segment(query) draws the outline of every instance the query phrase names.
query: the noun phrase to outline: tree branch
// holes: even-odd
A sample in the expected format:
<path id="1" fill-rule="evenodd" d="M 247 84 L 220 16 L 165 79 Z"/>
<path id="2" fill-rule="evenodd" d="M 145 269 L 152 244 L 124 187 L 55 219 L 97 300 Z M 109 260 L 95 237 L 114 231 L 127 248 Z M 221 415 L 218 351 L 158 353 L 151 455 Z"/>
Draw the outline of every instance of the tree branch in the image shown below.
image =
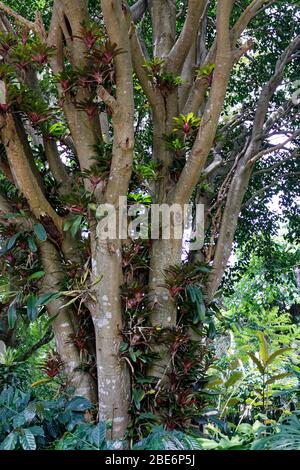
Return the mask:
<path id="1" fill-rule="evenodd" d="M 158 0 L 148 0 L 152 20 L 153 36 L 153 54 L 155 57 L 166 58 L 174 45 L 176 34 L 176 4 L 175 0 L 168 0 L 164 1 Z"/>
<path id="2" fill-rule="evenodd" d="M 110 107 L 113 112 L 115 112 L 117 108 L 117 102 L 115 98 L 102 86 L 100 84 L 97 89 L 97 94 L 100 99 L 109 107 Z"/>
<path id="3" fill-rule="evenodd" d="M 206 10 L 207 0 L 189 0 L 187 14 L 185 22 L 179 37 L 168 55 L 166 69 L 170 72 L 176 74 L 180 73 L 181 70 L 186 57 L 192 45 L 196 40 L 198 32 L 199 23 L 203 14 Z"/>
<path id="4" fill-rule="evenodd" d="M 6 5 L 2 2 L 0 2 L 0 10 L 12 17 L 18 22 L 24 26 L 28 29 L 34 31 L 36 31 L 36 23 L 28 20 L 13 10 L 13 9 Z"/>
<path id="5" fill-rule="evenodd" d="M 14 11 L 13 9 L 6 5 L 2 2 L 0 2 L 0 10 L 4 12 L 6 14 L 14 18 L 15 20 L 26 28 L 34 32 L 40 36 L 44 41 L 46 37 L 46 34 L 44 26 L 41 15 L 39 11 L 36 12 L 35 17 L 35 22 L 30 21 L 25 18 L 21 15 Z"/>
<path id="6" fill-rule="evenodd" d="M 227 265 L 231 252 L 235 233 L 242 204 L 251 176 L 255 161 L 262 156 L 270 152 L 270 148 L 258 153 L 264 134 L 263 129 L 271 98 L 282 81 L 285 66 L 289 61 L 290 56 L 300 47 L 300 39 L 298 35 L 290 44 L 283 53 L 277 62 L 274 73 L 266 85 L 262 88 L 256 109 L 251 136 L 248 144 L 243 156 L 240 160 L 233 176 L 228 192 L 217 241 L 213 263 L 213 271 L 209 277 L 208 290 L 209 298 L 213 297 L 221 281 Z M 278 148 L 283 148 L 282 143 Z M 295 132 L 298 136 L 299 131 Z M 274 146 L 271 151 L 275 150 Z M 296 136 L 294 132 L 293 138 Z"/>
<path id="7" fill-rule="evenodd" d="M 118 203 L 118 197 L 127 193 L 130 178 L 132 170 L 132 165 L 134 141 L 134 106 L 132 72 L 132 61 L 128 33 L 127 22 L 124 14 L 121 0 L 117 0 L 113 2 L 110 0 L 102 0 L 101 2 L 103 15 L 105 24 L 110 41 L 116 44 L 123 49 L 123 53 L 116 56 L 114 61 L 116 78 L 116 96 L 117 108 L 113 115 L 113 127 L 114 133 L 112 157 L 112 161 L 110 174 L 105 195 L 109 203 Z"/>
<path id="8" fill-rule="evenodd" d="M 264 156 L 265 156 L 272 153 L 277 150 L 283 149 L 285 146 L 287 144 L 293 140 L 298 136 L 300 135 L 300 130 L 299 130 L 295 132 L 290 137 L 283 142 L 270 148 L 264 150 L 255 155 L 250 159 L 249 159 L 247 163 L 248 165 L 252 165 L 258 160 Z"/>
<path id="9" fill-rule="evenodd" d="M 246 29 L 251 20 L 261 12 L 261 8 L 264 7 L 264 9 L 272 5 L 277 0 L 253 0 L 251 3 L 244 11 L 233 27 L 231 33 L 233 44 L 234 45 L 236 44 L 244 30 Z"/>
<path id="10" fill-rule="evenodd" d="M 242 14 L 233 27 L 230 32 L 230 35 L 232 43 L 232 47 L 234 48 L 241 35 L 253 18 L 261 12 L 260 7 L 269 0 L 253 0 L 251 4 L 246 9 Z M 186 114 L 190 112 L 197 114 L 205 98 L 205 95 L 208 88 L 208 82 L 204 79 L 200 78 L 195 80 L 195 81 L 185 105 L 183 113 Z M 215 40 L 210 49 L 202 66 L 206 66 L 215 63 L 216 49 L 217 45 Z M 245 47 L 237 50 L 235 56 L 235 60 L 238 60 L 245 52 Z M 271 0 L 267 3 L 271 5 L 276 0 Z"/>
<path id="11" fill-rule="evenodd" d="M 51 67 L 54 73 L 61 73 L 64 69 L 65 52 L 64 43 L 66 43 L 70 54 L 69 60 L 74 68 L 81 68 L 86 66 L 87 62 L 87 50 L 85 44 L 80 38 L 81 34 L 82 22 L 87 19 L 88 15 L 87 0 L 77 0 L 75 3 L 68 0 L 55 0 L 53 8 L 53 13 L 47 41 L 48 45 L 56 47 L 56 54 L 50 58 Z M 99 115 L 96 114 L 92 119 L 87 119 L 86 114 L 84 110 L 79 110 L 73 100 L 69 95 L 64 94 L 60 84 L 58 84 L 58 90 L 63 103 L 62 105 L 66 118 L 76 149 L 76 154 L 80 164 L 81 170 L 89 169 L 91 165 L 91 158 L 93 155 L 93 149 L 102 138 Z M 79 88 L 77 92 L 76 100 L 80 102 L 91 98 L 91 94 L 87 89 Z M 87 189 L 90 190 L 89 182 L 86 178 L 85 183 Z"/>
<path id="12" fill-rule="evenodd" d="M 289 155 L 283 158 L 279 161 L 269 167 L 257 171 L 253 173 L 253 177 L 257 176 L 258 175 L 272 172 L 275 169 L 279 167 L 284 163 L 291 160 L 291 159 L 299 157 L 299 150 L 297 149 Z"/>
<path id="13" fill-rule="evenodd" d="M 126 11 L 129 34 L 131 53 L 132 61 L 134 69 L 140 83 L 154 114 L 158 114 L 158 118 L 160 113 L 159 110 L 163 104 L 163 100 L 161 96 L 157 92 L 150 81 L 144 66 L 147 60 L 147 58 L 144 53 L 136 27 L 133 22 L 129 8 L 127 7 Z"/>
<path id="14" fill-rule="evenodd" d="M 31 151 L 23 125 L 11 112 L 5 117 L 1 117 L 0 123 L 1 127 L 1 138 L 6 150 L 7 157 L 14 180 L 16 185 L 24 195 L 27 200 L 34 215 L 39 219 L 42 217 L 47 216 L 51 218 L 57 229 L 61 232 L 63 227 L 63 220 L 54 210 L 47 200 L 40 185 L 39 181 L 35 174 L 35 170 L 31 164 Z"/>
<path id="15" fill-rule="evenodd" d="M 197 183 L 204 167 L 215 137 L 221 111 L 223 106 L 228 82 L 233 63 L 233 50 L 232 52 L 229 30 L 229 23 L 231 12 L 233 5 L 233 0 L 227 1 L 219 1 L 217 15 L 217 41 L 216 64 L 210 95 L 205 109 L 198 134 L 190 155 L 183 170 L 175 188 L 174 194 L 169 194 L 174 198 L 176 202 L 183 203 L 187 202 L 193 189 Z"/>
<path id="16" fill-rule="evenodd" d="M 135 4 L 130 7 L 130 9 L 133 21 L 136 23 L 140 20 L 141 20 L 143 16 L 147 9 L 147 0 L 137 0 Z"/>
<path id="17" fill-rule="evenodd" d="M 221 156 L 222 155 L 216 154 L 212 162 L 203 170 L 202 175 L 207 178 L 209 176 L 222 164 L 223 160 Z"/>
<path id="18" fill-rule="evenodd" d="M 47 344 L 53 339 L 54 335 L 51 328 L 50 330 L 49 328 L 40 340 L 33 345 L 23 353 L 18 356 L 17 359 L 18 362 L 24 362 L 30 358 L 35 352 L 43 346 Z"/>
<path id="19" fill-rule="evenodd" d="M 53 176 L 59 185 L 58 191 L 62 194 L 66 194 L 70 192 L 71 188 L 71 180 L 66 168 L 61 159 L 58 150 L 57 145 L 55 141 L 50 141 L 44 138 L 43 141 L 44 149 L 46 158 L 48 162 L 50 170 Z"/>
<path id="20" fill-rule="evenodd" d="M 274 73 L 270 79 L 262 89 L 258 102 L 255 116 L 253 125 L 252 138 L 253 141 L 261 139 L 261 135 L 263 131 L 263 127 L 268 109 L 270 100 L 279 85 L 282 81 L 285 67 L 289 62 L 291 55 L 300 48 L 300 35 L 298 35 L 289 45 L 282 54 L 278 60 L 276 64 Z"/>

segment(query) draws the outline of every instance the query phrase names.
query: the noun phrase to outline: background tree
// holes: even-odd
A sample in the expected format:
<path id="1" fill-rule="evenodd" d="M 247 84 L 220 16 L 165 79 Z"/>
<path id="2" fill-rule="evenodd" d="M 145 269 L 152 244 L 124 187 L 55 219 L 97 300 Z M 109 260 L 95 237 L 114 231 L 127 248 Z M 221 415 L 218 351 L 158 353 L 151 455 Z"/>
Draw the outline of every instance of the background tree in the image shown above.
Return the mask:
<path id="1" fill-rule="evenodd" d="M 210 342 L 213 333 L 212 310 L 207 309 L 222 281 L 236 234 L 246 238 L 250 224 L 260 228 L 266 210 L 256 202 L 279 191 L 290 223 L 290 237 L 297 238 L 296 182 L 298 175 L 299 104 L 291 100 L 291 81 L 297 78 L 300 41 L 298 30 L 299 11 L 296 2 L 266 1 L 215 1 L 163 2 L 156 0 L 128 2 L 105 0 L 98 2 L 55 0 L 51 9 L 41 2 L 33 19 L 31 9 L 14 1 L 1 3 L 1 155 L 2 189 L 1 202 L 4 267 L 10 271 L 11 285 L 18 285 L 18 293 L 5 308 L 11 329 L 22 312 L 32 318 L 41 314 L 45 305 L 51 319 L 57 346 L 69 383 L 75 387 L 76 393 L 96 401 L 96 377 L 100 420 L 112 420 L 111 437 L 123 437 L 128 425 L 128 411 L 147 399 L 151 410 L 168 424 L 183 425 L 182 416 L 176 420 L 170 411 L 170 400 L 175 400 L 178 409 L 201 406 L 201 399 L 189 398 L 194 386 L 205 373 L 211 359 Z M 127 197 L 129 202 L 163 203 L 184 205 L 191 201 L 206 203 L 206 239 L 203 249 L 182 264 L 182 240 L 99 240 L 96 210 L 101 203 L 112 203 L 118 212 L 120 196 Z M 191 326 L 203 340 L 198 342 L 190 333 Z"/>

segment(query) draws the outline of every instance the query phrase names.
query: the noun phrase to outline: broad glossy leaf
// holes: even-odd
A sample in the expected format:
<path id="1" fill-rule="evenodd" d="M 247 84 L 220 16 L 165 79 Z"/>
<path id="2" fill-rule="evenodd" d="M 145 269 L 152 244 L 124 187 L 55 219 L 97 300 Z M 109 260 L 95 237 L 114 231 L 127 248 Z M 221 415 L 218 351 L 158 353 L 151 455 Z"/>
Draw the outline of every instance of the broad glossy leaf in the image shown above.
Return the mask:
<path id="1" fill-rule="evenodd" d="M 47 239 L 47 234 L 45 229 L 42 224 L 38 223 L 40 224 L 35 224 L 33 228 L 34 232 L 36 236 L 41 242 L 45 242 Z"/>
<path id="2" fill-rule="evenodd" d="M 22 429 L 22 431 L 19 437 L 20 443 L 23 449 L 26 450 L 33 451 L 31 450 L 36 450 L 36 443 L 35 438 L 33 434 L 30 430 L 31 429 Z"/>
<path id="3" fill-rule="evenodd" d="M 8 309 L 8 325 L 10 329 L 13 329 L 15 325 L 17 318 L 17 313 L 16 304 L 14 300 L 10 305 Z"/>
<path id="4" fill-rule="evenodd" d="M 33 237 L 28 237 L 27 240 L 28 246 L 31 251 L 31 252 L 35 253 L 39 250 L 38 249 L 35 242 Z"/>
<path id="5" fill-rule="evenodd" d="M 32 294 L 30 294 L 27 299 L 27 315 L 30 321 L 32 321 L 32 322 L 36 320 L 38 314 L 37 303 L 37 299 L 36 295 Z"/>
<path id="6" fill-rule="evenodd" d="M 100 449 L 103 444 L 105 443 L 106 437 L 106 427 L 105 423 L 101 422 L 99 423 L 98 423 L 92 431 L 91 433 L 91 437 L 93 445 L 95 445 L 96 448 Z"/>
<path id="7" fill-rule="evenodd" d="M 27 279 L 29 281 L 41 279 L 43 276 L 44 278 L 45 272 L 43 271 L 40 271 L 36 272 L 30 275 Z"/>
<path id="8" fill-rule="evenodd" d="M 50 302 L 59 298 L 60 297 L 60 293 L 51 293 L 47 294 L 44 294 L 40 295 L 37 299 L 37 306 L 46 305 Z"/>
<path id="9" fill-rule="evenodd" d="M 74 397 L 68 404 L 66 408 L 67 411 L 72 411 L 83 412 L 91 408 L 92 406 L 89 400 L 86 399 L 81 397 Z"/>
<path id="10" fill-rule="evenodd" d="M 18 440 L 18 434 L 14 432 L 11 432 L 4 440 L 0 445 L 0 449 L 6 451 L 14 450 L 17 444 Z"/>
<path id="11" fill-rule="evenodd" d="M 6 245 L 6 249 L 7 251 L 11 250 L 14 246 L 16 242 L 20 235 L 20 233 L 17 233 L 13 235 L 8 241 Z"/>

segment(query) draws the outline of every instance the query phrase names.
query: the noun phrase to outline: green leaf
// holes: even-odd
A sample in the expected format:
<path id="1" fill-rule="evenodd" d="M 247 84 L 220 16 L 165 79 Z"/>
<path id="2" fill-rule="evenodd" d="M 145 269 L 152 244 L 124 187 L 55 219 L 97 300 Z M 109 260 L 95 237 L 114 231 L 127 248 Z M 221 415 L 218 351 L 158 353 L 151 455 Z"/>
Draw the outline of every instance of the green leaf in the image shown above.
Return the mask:
<path id="1" fill-rule="evenodd" d="M 35 224 L 33 228 L 34 232 L 36 236 L 41 242 L 45 242 L 47 239 L 47 234 L 45 229 L 42 224 L 38 223 L 40 224 Z"/>
<path id="2" fill-rule="evenodd" d="M 37 303 L 37 299 L 36 295 L 32 294 L 30 294 L 27 299 L 27 315 L 30 321 L 32 322 L 36 320 L 38 314 Z"/>
<path id="3" fill-rule="evenodd" d="M 72 220 L 69 220 L 65 221 L 63 229 L 64 231 L 68 231 L 70 228 L 72 224 Z"/>
<path id="4" fill-rule="evenodd" d="M 273 352 L 268 358 L 266 365 L 270 365 L 278 356 L 282 355 L 286 352 L 292 350 L 292 348 L 288 347 L 284 347 L 286 348 L 281 348 Z"/>
<path id="5" fill-rule="evenodd" d="M 272 376 L 271 378 L 266 381 L 265 385 L 269 385 L 272 384 L 277 381 L 287 377 L 294 376 L 292 375 L 294 374 L 286 372 L 288 373 L 283 373 Z"/>
<path id="6" fill-rule="evenodd" d="M 0 445 L 0 449 L 6 451 L 14 450 L 18 441 L 18 434 L 14 432 L 11 432 L 4 440 Z"/>
<path id="7" fill-rule="evenodd" d="M 227 403 L 227 406 L 234 406 L 240 403 L 241 403 L 241 399 L 234 397 L 232 398 L 230 398 Z"/>
<path id="8" fill-rule="evenodd" d="M 141 402 L 145 396 L 145 393 L 143 389 L 134 389 L 132 394 L 132 398 L 134 402 L 135 406 L 138 409 L 136 410 L 140 410 L 141 406 Z"/>
<path id="9" fill-rule="evenodd" d="M 43 271 L 40 271 L 36 272 L 30 275 L 27 280 L 29 281 L 41 279 L 43 276 L 44 278 L 45 272 Z"/>
<path id="10" fill-rule="evenodd" d="M 23 215 L 20 213 L 8 213 L 3 215 L 2 214 L 1 218 L 6 219 L 13 219 L 18 217 L 22 217 Z"/>
<path id="11" fill-rule="evenodd" d="M 38 249 L 35 242 L 33 236 L 32 238 L 31 236 L 27 238 L 27 240 L 28 246 L 31 251 L 31 252 L 35 253 L 39 250 Z"/>
<path id="12" fill-rule="evenodd" d="M 216 441 L 208 439 L 203 438 L 199 438 L 198 441 L 201 446 L 202 449 L 205 450 L 212 450 L 217 448 L 219 444 Z"/>
<path id="13" fill-rule="evenodd" d="M 74 397 L 68 404 L 66 408 L 67 411 L 70 411 L 83 412 L 91 408 L 92 406 L 89 400 L 86 399 L 81 397 Z"/>
<path id="14" fill-rule="evenodd" d="M 9 329 L 13 329 L 15 325 L 17 318 L 17 312 L 15 300 L 10 304 L 10 305 L 8 309 L 8 323 Z"/>
<path id="15" fill-rule="evenodd" d="M 47 294 L 43 294 L 37 298 L 37 306 L 47 305 L 50 302 L 59 298 L 62 295 L 59 293 L 49 293 Z"/>
<path id="16" fill-rule="evenodd" d="M 76 235 L 80 228 L 80 226 L 83 220 L 83 216 L 80 215 L 75 217 L 72 225 L 70 231 L 73 238 L 75 238 Z"/>
<path id="17" fill-rule="evenodd" d="M 17 233 L 13 235 L 8 241 L 6 245 L 6 250 L 9 251 L 13 248 L 16 242 L 20 235 L 20 233 Z"/>
<path id="18" fill-rule="evenodd" d="M 30 426 L 32 427 L 28 428 L 32 433 L 34 436 L 45 437 L 45 434 L 43 428 L 40 426 L 36 426 L 36 425 L 34 426 Z"/>
<path id="19" fill-rule="evenodd" d="M 128 350 L 131 360 L 135 363 L 137 361 L 137 357 L 133 349 L 131 348 L 129 348 L 129 352 Z"/>
<path id="20" fill-rule="evenodd" d="M 23 449 L 33 451 L 31 450 L 36 450 L 36 443 L 35 438 L 32 432 L 28 429 L 22 429 L 22 432 L 20 436 L 19 437 L 20 443 Z"/>
<path id="21" fill-rule="evenodd" d="M 91 436 L 93 444 L 95 445 L 97 449 L 100 449 L 103 444 L 105 443 L 106 439 L 106 427 L 105 423 L 101 422 L 99 422 L 92 431 Z"/>
<path id="22" fill-rule="evenodd" d="M 264 374 L 265 372 L 264 366 L 255 355 L 251 352 L 247 352 L 248 355 L 256 365 L 258 368 L 261 374 Z"/>
<path id="23" fill-rule="evenodd" d="M 266 338 L 262 332 L 260 330 L 257 334 L 259 341 L 259 353 L 261 362 L 262 362 L 265 366 L 269 356 L 268 349 L 268 344 Z"/>
<path id="24" fill-rule="evenodd" d="M 195 270 L 197 271 L 195 272 L 198 272 L 206 274 L 210 273 L 212 270 L 212 268 L 208 266 L 197 266 Z"/>
<path id="25" fill-rule="evenodd" d="M 55 137 L 58 138 L 62 137 L 66 132 L 66 128 L 64 123 L 60 122 L 57 122 L 50 126 L 49 131 L 50 135 Z"/>
<path id="26" fill-rule="evenodd" d="M 240 380 L 243 375 L 244 374 L 240 371 L 235 371 L 237 372 L 233 372 L 225 383 L 225 387 L 228 388 L 233 385 Z"/>
<path id="27" fill-rule="evenodd" d="M 199 287 L 191 285 L 186 286 L 186 291 L 192 303 L 194 303 L 196 307 L 196 311 L 193 319 L 193 323 L 196 324 L 200 322 L 204 322 L 205 319 L 206 309 L 204 301 L 203 295 Z"/>

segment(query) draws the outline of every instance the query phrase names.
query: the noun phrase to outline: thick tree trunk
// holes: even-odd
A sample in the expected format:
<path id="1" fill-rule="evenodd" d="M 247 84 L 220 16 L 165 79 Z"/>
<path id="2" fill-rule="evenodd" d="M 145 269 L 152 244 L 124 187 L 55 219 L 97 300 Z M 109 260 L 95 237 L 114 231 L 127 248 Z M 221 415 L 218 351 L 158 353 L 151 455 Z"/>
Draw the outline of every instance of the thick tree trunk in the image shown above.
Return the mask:
<path id="1" fill-rule="evenodd" d="M 94 280 L 103 275 L 102 280 L 94 287 L 94 294 L 97 300 L 91 307 L 95 331 L 96 341 L 97 363 L 99 410 L 99 419 L 105 421 L 109 420 L 112 424 L 108 437 L 114 439 L 120 439 L 124 437 L 128 423 L 128 412 L 130 396 L 130 378 L 125 362 L 121 361 L 119 353 L 120 342 L 122 341 L 121 331 L 123 326 L 120 286 L 122 282 L 121 255 L 121 240 L 98 241 L 93 250 L 93 274 Z"/>
<path id="2" fill-rule="evenodd" d="M 66 375 L 68 386 L 74 387 L 76 395 L 85 397 L 93 403 L 96 403 L 96 385 L 94 380 L 90 374 L 81 369 L 81 363 L 79 351 L 71 340 L 71 335 L 75 333 L 75 329 L 76 319 L 73 312 L 70 308 L 62 308 L 68 300 L 60 298 L 49 303 L 47 308 L 50 318 L 53 318 L 52 325 L 58 352 L 64 365 L 64 371 Z M 41 259 L 45 273 L 43 280 L 43 290 L 45 293 L 58 292 L 61 290 L 61 283 L 64 277 L 64 273 L 59 253 L 55 246 L 48 241 L 40 244 L 40 249 Z"/>
<path id="3" fill-rule="evenodd" d="M 176 240 L 158 240 L 153 243 L 151 255 L 150 274 L 149 290 L 150 300 L 152 307 L 151 321 L 152 325 L 161 325 L 163 329 L 173 328 L 176 326 L 177 312 L 176 305 L 167 288 L 163 287 L 165 283 L 165 270 L 171 266 L 181 262 L 182 248 L 182 240 Z M 170 360 L 168 345 L 162 344 L 157 345 L 153 345 L 153 349 L 159 354 L 160 358 L 150 368 L 148 374 L 160 378 L 164 377 L 167 371 Z"/>

